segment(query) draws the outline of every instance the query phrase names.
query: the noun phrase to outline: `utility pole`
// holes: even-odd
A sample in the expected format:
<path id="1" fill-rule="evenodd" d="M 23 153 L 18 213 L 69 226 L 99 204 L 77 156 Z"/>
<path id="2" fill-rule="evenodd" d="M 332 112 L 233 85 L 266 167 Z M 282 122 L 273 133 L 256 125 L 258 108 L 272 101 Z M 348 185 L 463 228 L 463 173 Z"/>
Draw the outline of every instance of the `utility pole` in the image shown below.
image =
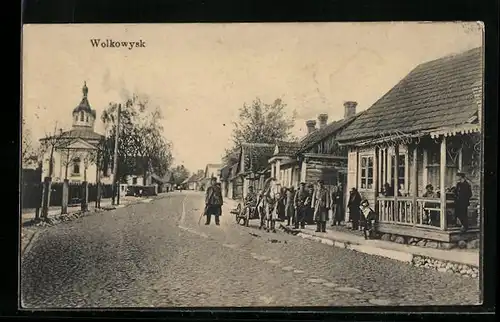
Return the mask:
<path id="1" fill-rule="evenodd" d="M 115 140 L 113 166 L 113 183 L 114 193 L 112 201 L 113 205 L 115 205 L 115 197 L 116 199 L 116 204 L 119 204 L 119 195 L 120 193 L 118 183 L 118 148 L 119 142 L 120 124 L 121 104 L 118 104 L 117 117 Z"/>

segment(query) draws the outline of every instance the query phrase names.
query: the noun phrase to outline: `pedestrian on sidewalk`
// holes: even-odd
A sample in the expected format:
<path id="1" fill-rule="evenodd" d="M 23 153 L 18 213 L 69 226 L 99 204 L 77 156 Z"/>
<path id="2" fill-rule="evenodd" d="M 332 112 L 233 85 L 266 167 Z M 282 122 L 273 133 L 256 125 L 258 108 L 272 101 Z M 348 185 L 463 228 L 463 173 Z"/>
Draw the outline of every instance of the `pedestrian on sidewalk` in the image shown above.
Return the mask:
<path id="1" fill-rule="evenodd" d="M 287 226 L 289 226 L 292 224 L 294 225 L 296 220 L 294 204 L 295 191 L 293 186 L 288 189 L 287 188 L 286 201 L 286 208 L 285 213 L 286 211 Z"/>
<path id="2" fill-rule="evenodd" d="M 358 230 L 359 228 L 359 222 L 361 214 L 360 214 L 361 196 L 355 187 L 353 187 L 350 192 L 350 196 L 348 204 L 349 211 L 351 222 L 352 220 L 352 230 Z"/>
<path id="3" fill-rule="evenodd" d="M 277 217 L 280 221 L 284 221 L 286 218 L 286 195 L 285 190 L 282 189 L 276 196 L 276 211 Z"/>
<path id="4" fill-rule="evenodd" d="M 466 181 L 465 173 L 459 172 L 457 175 L 458 181 L 456 185 L 454 193 L 455 201 L 455 216 L 460 220 L 461 228 L 462 233 L 468 231 L 468 208 L 470 204 L 470 199 L 472 196 L 472 192 L 471 185 Z"/>
<path id="5" fill-rule="evenodd" d="M 343 207 L 344 201 L 344 197 L 343 188 L 341 183 L 337 184 L 339 185 L 333 187 L 333 190 L 331 198 L 332 204 L 331 208 L 332 210 L 332 227 L 337 225 L 340 226 L 343 219 L 344 212 Z"/>
<path id="6" fill-rule="evenodd" d="M 276 183 L 276 178 L 271 178 L 269 185 L 264 194 L 264 199 L 266 218 L 266 230 L 276 232 L 275 228 L 275 224 L 277 217 L 277 198 L 279 195 L 279 187 Z"/>
<path id="7" fill-rule="evenodd" d="M 295 230 L 299 228 L 299 222 L 300 224 L 300 228 L 305 229 L 305 222 L 308 208 L 309 208 L 311 196 L 306 188 L 306 183 L 301 181 L 300 187 L 295 196 L 294 201 L 296 217 L 297 217 L 294 226 Z"/>
<path id="8" fill-rule="evenodd" d="M 217 180 L 214 176 L 211 179 L 211 184 L 206 191 L 205 207 L 205 211 L 206 221 L 205 225 L 209 225 L 211 221 L 211 216 L 214 215 L 215 217 L 215 221 L 216 225 L 220 225 L 219 217 L 222 215 L 222 208 L 223 200 L 222 193 L 220 187 L 216 184 Z"/>
<path id="9" fill-rule="evenodd" d="M 314 191 L 312 200 L 313 200 L 312 204 L 314 205 L 314 220 L 317 226 L 316 232 L 326 232 L 326 223 L 328 220 L 328 212 L 330 208 L 331 202 L 330 196 L 330 192 L 325 188 L 323 180 L 317 180 L 318 186 L 316 190 Z"/>
<path id="10" fill-rule="evenodd" d="M 376 231 L 375 232 L 377 218 L 376 213 L 370 208 L 368 200 L 364 199 L 361 203 L 361 211 L 364 218 L 365 218 L 364 222 L 363 231 L 365 240 L 366 239 L 371 239 L 375 237 Z"/>
<path id="11" fill-rule="evenodd" d="M 307 211 L 306 216 L 306 224 L 313 224 L 314 222 L 314 205 L 312 202 L 312 198 L 314 194 L 315 188 L 313 184 L 309 184 L 308 186 L 308 190 L 310 198 L 309 199 Z"/>

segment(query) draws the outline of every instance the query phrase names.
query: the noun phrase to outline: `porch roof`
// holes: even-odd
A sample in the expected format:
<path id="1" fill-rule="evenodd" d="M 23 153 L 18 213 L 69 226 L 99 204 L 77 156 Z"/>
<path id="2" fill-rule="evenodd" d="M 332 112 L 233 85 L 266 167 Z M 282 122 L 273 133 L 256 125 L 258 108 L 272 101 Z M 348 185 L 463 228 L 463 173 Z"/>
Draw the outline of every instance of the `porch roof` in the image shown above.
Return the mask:
<path id="1" fill-rule="evenodd" d="M 394 135 L 419 133 L 424 134 L 434 130 L 458 126 L 478 122 L 477 116 L 481 107 L 482 101 L 479 94 L 482 90 L 482 75 L 483 71 L 482 48 L 476 48 L 465 52 L 445 57 L 419 65 L 386 94 L 342 131 L 337 140 L 343 143 L 361 141 L 371 139 L 388 139 Z"/>
<path id="2" fill-rule="evenodd" d="M 276 143 L 277 150 L 275 150 L 274 156 L 283 157 L 291 157 L 295 156 L 295 155 L 301 147 L 299 142 L 280 142 L 282 141 Z"/>

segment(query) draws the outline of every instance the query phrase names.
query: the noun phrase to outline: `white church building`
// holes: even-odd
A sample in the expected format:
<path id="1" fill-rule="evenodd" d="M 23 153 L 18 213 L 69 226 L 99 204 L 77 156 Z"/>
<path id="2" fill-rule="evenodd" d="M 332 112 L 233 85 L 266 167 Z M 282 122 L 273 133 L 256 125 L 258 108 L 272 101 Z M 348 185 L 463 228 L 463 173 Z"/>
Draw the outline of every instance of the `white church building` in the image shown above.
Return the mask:
<path id="1" fill-rule="evenodd" d="M 105 137 L 94 131 L 94 126 L 96 119 L 96 111 L 91 108 L 88 99 L 88 88 L 85 82 L 82 90 L 83 96 L 78 106 L 73 109 L 72 114 L 72 118 L 73 124 L 71 129 L 67 131 L 62 131 L 51 138 L 44 138 L 40 140 L 43 145 L 47 141 L 52 142 L 43 157 L 42 170 L 42 179 L 51 176 L 53 182 L 61 182 L 65 179 L 68 179 L 70 183 L 76 183 L 86 181 L 92 184 L 97 182 L 97 167 L 96 163 L 97 147 L 100 141 Z M 103 183 L 111 183 L 111 179 L 108 173 L 105 177 L 101 171 L 99 180 Z M 50 175 L 50 162 L 51 146 L 54 147 L 52 162 L 53 168 L 52 175 Z"/>

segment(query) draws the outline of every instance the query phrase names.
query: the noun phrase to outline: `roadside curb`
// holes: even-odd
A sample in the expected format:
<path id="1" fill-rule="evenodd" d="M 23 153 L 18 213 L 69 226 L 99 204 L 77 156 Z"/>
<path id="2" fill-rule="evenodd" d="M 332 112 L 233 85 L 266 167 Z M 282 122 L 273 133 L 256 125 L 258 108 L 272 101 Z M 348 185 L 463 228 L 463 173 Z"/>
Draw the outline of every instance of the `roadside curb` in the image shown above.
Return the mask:
<path id="1" fill-rule="evenodd" d="M 26 241 L 24 246 L 23 248 L 22 237 L 21 240 L 21 249 L 20 256 L 22 257 L 27 251 L 32 244 L 33 239 L 35 238 L 39 231 L 40 230 L 33 230 L 31 237 L 30 236 L 27 242 Z"/>
<path id="2" fill-rule="evenodd" d="M 437 271 L 442 272 L 453 273 L 473 278 L 477 278 L 479 275 L 479 270 L 478 266 L 463 263 L 455 261 L 444 260 L 440 258 L 435 258 L 398 250 L 386 249 L 379 247 L 343 240 L 334 240 L 330 238 L 325 238 L 313 235 L 307 232 L 292 229 L 281 224 L 279 227 L 287 233 L 295 235 L 304 239 L 312 240 L 330 246 L 351 250 L 370 255 L 388 258 L 409 264 L 413 266 L 437 270 Z"/>

